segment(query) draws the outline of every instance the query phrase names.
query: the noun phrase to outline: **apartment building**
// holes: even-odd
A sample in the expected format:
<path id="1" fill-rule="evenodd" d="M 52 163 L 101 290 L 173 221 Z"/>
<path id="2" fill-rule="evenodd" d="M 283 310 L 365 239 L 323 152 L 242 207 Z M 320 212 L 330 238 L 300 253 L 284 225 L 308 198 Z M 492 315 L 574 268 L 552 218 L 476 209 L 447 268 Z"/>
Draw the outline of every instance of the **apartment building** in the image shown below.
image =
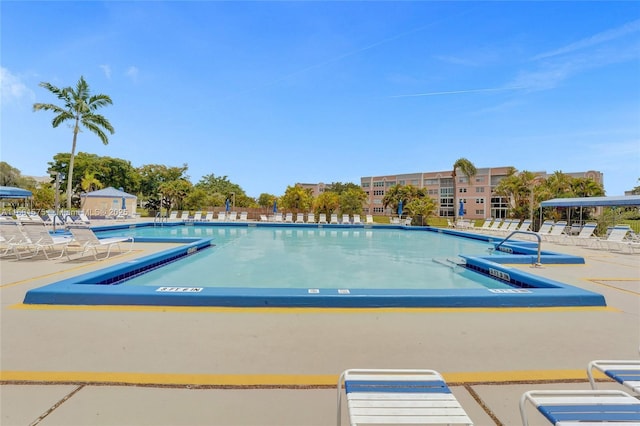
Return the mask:
<path id="1" fill-rule="evenodd" d="M 410 185 L 420 188 L 426 188 L 429 196 L 438 201 L 438 216 L 445 217 L 452 217 L 460 199 L 464 203 L 465 217 L 472 219 L 492 218 L 506 218 L 510 200 L 495 194 L 494 189 L 501 180 L 508 175 L 511 166 L 502 167 L 477 168 L 477 174 L 470 179 L 458 172 L 456 187 L 457 194 L 453 194 L 453 180 L 451 171 L 425 172 L 382 176 L 362 177 L 360 185 L 368 196 L 368 201 L 363 208 L 365 214 L 391 215 L 395 213 L 391 208 L 383 206 L 382 199 L 389 188 L 396 185 Z M 604 182 L 602 172 L 592 171 L 582 172 L 564 173 L 572 177 L 584 177 L 592 179 L 600 183 Z M 550 175 L 545 172 L 534 172 L 535 174 L 546 178 Z"/>

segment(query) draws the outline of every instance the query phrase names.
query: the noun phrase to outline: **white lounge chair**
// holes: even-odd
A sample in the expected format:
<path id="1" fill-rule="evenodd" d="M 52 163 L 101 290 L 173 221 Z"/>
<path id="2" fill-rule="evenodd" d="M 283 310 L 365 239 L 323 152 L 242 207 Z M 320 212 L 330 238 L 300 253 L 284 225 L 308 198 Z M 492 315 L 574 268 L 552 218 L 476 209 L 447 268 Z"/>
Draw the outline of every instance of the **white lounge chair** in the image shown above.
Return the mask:
<path id="1" fill-rule="evenodd" d="M 189 220 L 189 212 L 188 210 L 186 211 L 182 211 L 182 213 L 180 217 L 179 216 L 179 220 L 185 221 Z"/>
<path id="2" fill-rule="evenodd" d="M 113 247 L 118 247 L 118 251 L 122 252 L 120 244 L 126 242 L 130 242 L 128 253 L 132 250 L 134 241 L 133 237 L 114 237 L 99 239 L 90 228 L 70 227 L 69 230 L 73 236 L 73 243 L 68 246 L 78 245 L 82 251 L 80 257 L 84 256 L 85 253 L 91 251 L 95 260 L 103 260 L 109 257 Z M 98 256 L 100 248 L 106 248 L 104 257 L 100 258 Z M 70 260 L 69 250 L 67 250 L 67 258 Z"/>
<path id="3" fill-rule="evenodd" d="M 475 226 L 473 230 L 483 232 L 481 231 L 489 230 L 493 220 L 492 218 L 488 218 L 490 219 L 485 219 L 485 220 L 481 226 L 476 227 Z"/>
<path id="4" fill-rule="evenodd" d="M 408 217 L 404 219 L 403 224 L 405 226 L 411 226 L 412 224 L 412 218 L 410 217 Z"/>
<path id="5" fill-rule="evenodd" d="M 522 222 L 517 229 L 517 231 L 525 232 L 530 230 L 530 229 L 532 222 L 533 221 L 526 219 L 528 220 L 523 220 Z"/>
<path id="6" fill-rule="evenodd" d="M 589 362 L 587 369 L 587 373 L 592 389 L 596 390 L 596 385 L 592 370 L 597 370 L 638 394 L 640 394 L 640 360 L 597 360 Z"/>
<path id="7" fill-rule="evenodd" d="M 603 248 L 609 250 L 622 250 L 626 246 L 631 244 L 631 242 L 624 242 L 625 238 L 631 230 L 630 225 L 616 225 L 610 231 L 606 238 L 602 239 L 596 239 L 595 242 L 599 248 Z"/>
<path id="8" fill-rule="evenodd" d="M 358 225 L 362 224 L 360 215 L 358 214 L 354 214 L 353 217 L 353 223 L 354 225 Z"/>
<path id="9" fill-rule="evenodd" d="M 283 221 L 283 216 L 281 212 L 278 212 L 274 214 L 274 222 L 282 223 Z"/>
<path id="10" fill-rule="evenodd" d="M 204 220 L 208 222 L 213 221 L 213 219 L 214 213 L 212 211 L 208 211 L 205 216 Z"/>
<path id="11" fill-rule="evenodd" d="M 297 213 L 295 223 L 304 223 L 304 213 Z"/>
<path id="12" fill-rule="evenodd" d="M 366 215 L 365 219 L 365 223 L 368 224 L 372 224 L 374 223 L 373 216 L 368 214 L 369 215 Z"/>
<path id="13" fill-rule="evenodd" d="M 548 234 L 540 235 L 544 241 L 555 242 L 559 241 L 564 238 L 566 226 L 567 226 L 567 221 L 559 221 L 554 223 L 551 229 Z"/>
<path id="14" fill-rule="evenodd" d="M 496 219 L 490 226 L 486 231 L 492 233 L 496 232 L 502 227 L 505 222 L 505 220 L 503 219 Z"/>
<path id="15" fill-rule="evenodd" d="M 326 215 L 325 213 L 320 213 L 318 223 L 321 224 L 327 224 L 327 220 Z"/>
<path id="16" fill-rule="evenodd" d="M 33 246 L 31 241 L 27 235 L 23 232 L 21 223 L 12 220 L 3 220 L 0 224 L 0 239 L 5 250 L 0 255 L 0 257 L 4 257 L 12 253 L 18 260 L 24 257 L 31 257 L 32 252 Z"/>
<path id="17" fill-rule="evenodd" d="M 237 219 L 237 212 L 233 211 L 229 212 L 227 219 L 229 221 L 236 221 Z"/>
<path id="18" fill-rule="evenodd" d="M 293 223 L 293 214 L 289 212 L 290 213 L 286 213 L 285 217 L 284 222 L 289 223 Z"/>
<path id="19" fill-rule="evenodd" d="M 171 211 L 169 216 L 169 220 L 173 221 L 177 221 L 178 219 L 178 211 Z"/>
<path id="20" fill-rule="evenodd" d="M 526 392 L 521 396 L 519 407 L 523 426 L 529 425 L 526 409 L 527 402 L 531 403 L 551 424 L 573 426 L 583 425 L 587 426 L 603 425 L 640 425 L 640 401 L 624 392 L 612 390 L 542 390 Z"/>
<path id="21" fill-rule="evenodd" d="M 218 212 L 217 219 L 219 221 L 225 221 L 227 216 L 225 211 L 220 211 L 222 212 Z"/>
<path id="22" fill-rule="evenodd" d="M 83 211 L 79 212 L 78 217 L 79 221 L 86 225 L 90 225 L 90 220 Z"/>
<path id="23" fill-rule="evenodd" d="M 313 213 L 308 213 L 307 216 L 307 223 L 315 223 L 315 214 Z"/>
<path id="24" fill-rule="evenodd" d="M 596 241 L 593 237 L 594 232 L 597 228 L 597 223 L 593 222 L 588 222 L 583 225 L 581 229 L 577 235 L 569 234 L 564 236 L 564 238 L 558 240 L 559 243 L 564 244 L 571 244 L 579 246 L 588 245 L 591 240 Z"/>
<path id="25" fill-rule="evenodd" d="M 337 425 L 341 426 L 342 412 L 342 392 L 343 384 L 347 402 L 349 417 L 351 425 L 374 424 L 430 424 L 473 425 L 473 423 L 440 374 L 433 370 L 351 369 L 343 372 L 339 378 L 337 388 Z"/>
<path id="26" fill-rule="evenodd" d="M 262 214 L 261 216 L 260 214 L 260 221 L 267 222 L 270 220 L 268 219 L 267 215 Z"/>
<path id="27" fill-rule="evenodd" d="M 56 251 L 54 250 L 59 247 L 60 253 L 56 259 L 61 257 L 66 253 L 68 245 L 74 240 L 69 236 L 52 236 L 43 223 L 26 223 L 22 226 L 22 230 L 31 243 L 30 247 L 33 249 L 33 253 L 30 257 L 34 257 L 40 252 L 42 252 L 47 260 L 51 259 L 48 254 L 48 250 Z M 18 256 L 19 260 L 22 257 Z"/>
<path id="28" fill-rule="evenodd" d="M 243 221 L 244 222 L 248 221 L 248 212 L 241 212 L 239 217 L 239 221 Z"/>
<path id="29" fill-rule="evenodd" d="M 343 214 L 342 217 L 342 224 L 350 224 L 350 215 L 348 214 Z"/>
<path id="30" fill-rule="evenodd" d="M 330 224 L 339 224 L 338 219 L 338 215 L 334 213 L 330 215 Z"/>
<path id="31" fill-rule="evenodd" d="M 196 211 L 193 216 L 192 221 L 201 221 L 202 219 L 202 212 L 200 211 Z"/>
<path id="32" fill-rule="evenodd" d="M 542 238 L 550 232 L 555 222 L 552 220 L 545 220 L 540 227 L 540 228 L 536 233 Z"/>

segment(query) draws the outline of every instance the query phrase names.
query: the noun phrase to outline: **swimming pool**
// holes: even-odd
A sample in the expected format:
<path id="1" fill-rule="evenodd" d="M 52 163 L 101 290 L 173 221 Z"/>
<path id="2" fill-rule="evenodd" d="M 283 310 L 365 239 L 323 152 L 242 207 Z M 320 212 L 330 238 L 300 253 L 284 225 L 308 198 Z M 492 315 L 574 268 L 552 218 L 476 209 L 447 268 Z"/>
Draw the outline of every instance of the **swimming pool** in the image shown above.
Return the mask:
<path id="1" fill-rule="evenodd" d="M 602 296 L 560 283 L 545 280 L 504 265 L 507 261 L 515 263 L 523 256 L 502 253 L 490 255 L 488 249 L 494 245 L 486 239 L 453 232 L 434 232 L 431 228 L 314 226 L 261 226 L 246 224 L 242 226 L 177 226 L 165 227 L 143 226 L 106 229 L 99 233 L 105 236 L 134 234 L 136 241 L 169 241 L 179 237 L 184 246 L 40 288 L 27 292 L 24 303 L 181 305 L 196 306 L 314 306 L 361 307 L 394 306 L 546 306 L 605 305 Z"/>

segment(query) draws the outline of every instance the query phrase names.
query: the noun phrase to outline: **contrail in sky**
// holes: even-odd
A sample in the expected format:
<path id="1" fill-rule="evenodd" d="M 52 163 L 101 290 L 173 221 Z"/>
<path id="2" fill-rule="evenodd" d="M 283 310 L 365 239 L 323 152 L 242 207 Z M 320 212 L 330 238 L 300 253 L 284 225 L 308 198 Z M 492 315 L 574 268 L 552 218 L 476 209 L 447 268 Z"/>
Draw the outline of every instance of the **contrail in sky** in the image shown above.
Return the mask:
<path id="1" fill-rule="evenodd" d="M 453 91 L 431 92 L 414 94 L 398 95 L 393 95 L 386 98 L 397 98 L 414 97 L 437 96 L 455 94 L 479 93 L 484 92 L 495 92 L 500 91 L 515 90 L 524 89 L 527 87 L 521 86 L 514 87 L 492 88 L 463 90 Z"/>

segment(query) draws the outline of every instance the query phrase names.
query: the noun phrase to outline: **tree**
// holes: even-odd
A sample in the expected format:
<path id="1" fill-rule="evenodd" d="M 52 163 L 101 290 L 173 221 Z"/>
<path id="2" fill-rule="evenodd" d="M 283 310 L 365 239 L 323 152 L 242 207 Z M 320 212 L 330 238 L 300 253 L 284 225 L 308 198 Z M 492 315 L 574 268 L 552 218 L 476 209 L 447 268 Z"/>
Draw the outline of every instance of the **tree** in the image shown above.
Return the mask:
<path id="1" fill-rule="evenodd" d="M 163 196 L 160 190 L 160 186 L 164 183 L 182 179 L 188 180 L 188 176 L 185 174 L 188 169 L 188 165 L 184 164 L 180 167 L 173 167 L 156 164 L 149 164 L 138 167 L 137 171 L 140 177 L 140 199 L 144 201 L 145 208 L 150 211 L 159 211 L 161 207 L 171 209 L 171 200 Z"/>
<path id="2" fill-rule="evenodd" d="M 462 174 L 469 180 L 476 175 L 477 171 L 476 167 L 472 162 L 465 158 L 459 158 L 453 165 L 452 176 L 453 180 L 453 184 L 454 214 L 454 223 L 457 218 L 457 189 L 457 170 L 459 169 Z"/>
<path id="3" fill-rule="evenodd" d="M 257 202 L 260 207 L 267 208 L 272 207 L 274 202 L 277 198 L 275 195 L 267 193 L 261 193 L 259 197 Z"/>
<path id="4" fill-rule="evenodd" d="M 391 186 L 386 192 L 382 200 L 384 209 L 391 206 L 394 211 L 398 211 L 399 204 L 402 200 L 403 206 L 404 206 L 414 199 L 426 195 L 424 191 L 412 185 L 398 185 Z"/>
<path id="5" fill-rule="evenodd" d="M 33 104 L 33 110 L 53 111 L 55 115 L 52 121 L 52 125 L 55 129 L 61 124 L 68 121 L 73 122 L 73 137 L 67 177 L 67 207 L 71 209 L 72 186 L 75 154 L 78 134 L 82 126 L 98 136 L 104 145 L 108 145 L 108 138 L 105 132 L 114 133 L 114 129 L 108 120 L 103 116 L 95 112 L 100 108 L 112 104 L 111 98 L 103 94 L 91 95 L 89 86 L 81 75 L 75 89 L 69 86 L 61 89 L 46 82 L 41 82 L 40 86 L 48 90 L 64 103 L 63 107 L 54 104 L 38 103 Z"/>
<path id="6" fill-rule="evenodd" d="M 137 192 L 140 186 L 141 177 L 137 169 L 133 167 L 129 161 L 122 159 L 109 157 L 107 156 L 103 157 L 93 154 L 83 152 L 79 152 L 75 155 L 74 168 L 74 176 L 71 178 L 65 174 L 69 167 L 70 157 L 70 153 L 59 153 L 54 156 L 54 161 L 48 163 L 50 171 L 55 171 L 64 175 L 62 182 L 69 185 L 69 178 L 71 181 L 72 193 L 72 205 L 79 205 L 80 198 L 77 194 L 88 191 L 83 186 L 83 181 L 88 174 L 101 183 L 103 187 L 123 188 L 128 192 Z"/>
<path id="7" fill-rule="evenodd" d="M 406 204 L 406 209 L 412 216 L 416 216 L 420 217 L 420 224 L 425 226 L 425 220 L 432 216 L 435 216 L 438 207 L 435 200 L 428 196 L 422 196 L 424 197 L 415 198 L 410 201 Z"/>
<path id="8" fill-rule="evenodd" d="M 32 178 L 25 177 L 21 175 L 21 171 L 14 167 L 3 161 L 0 164 L 0 186 L 10 186 L 17 187 L 26 188 L 30 186 L 35 186 L 35 180 Z"/>
<path id="9" fill-rule="evenodd" d="M 280 202 L 283 208 L 294 209 L 300 212 L 309 211 L 313 204 L 313 197 L 311 189 L 306 189 L 300 186 L 288 186 L 284 195 L 280 198 Z"/>
<path id="10" fill-rule="evenodd" d="M 363 210 L 363 204 L 367 198 L 366 194 L 361 187 L 351 187 L 346 189 L 341 193 L 339 197 L 340 209 L 343 214 L 362 214 Z"/>
<path id="11" fill-rule="evenodd" d="M 340 206 L 340 197 L 338 193 L 330 191 L 325 191 L 316 198 L 314 202 L 314 213 L 317 214 L 324 213 L 328 216 L 335 212 L 337 212 Z"/>

